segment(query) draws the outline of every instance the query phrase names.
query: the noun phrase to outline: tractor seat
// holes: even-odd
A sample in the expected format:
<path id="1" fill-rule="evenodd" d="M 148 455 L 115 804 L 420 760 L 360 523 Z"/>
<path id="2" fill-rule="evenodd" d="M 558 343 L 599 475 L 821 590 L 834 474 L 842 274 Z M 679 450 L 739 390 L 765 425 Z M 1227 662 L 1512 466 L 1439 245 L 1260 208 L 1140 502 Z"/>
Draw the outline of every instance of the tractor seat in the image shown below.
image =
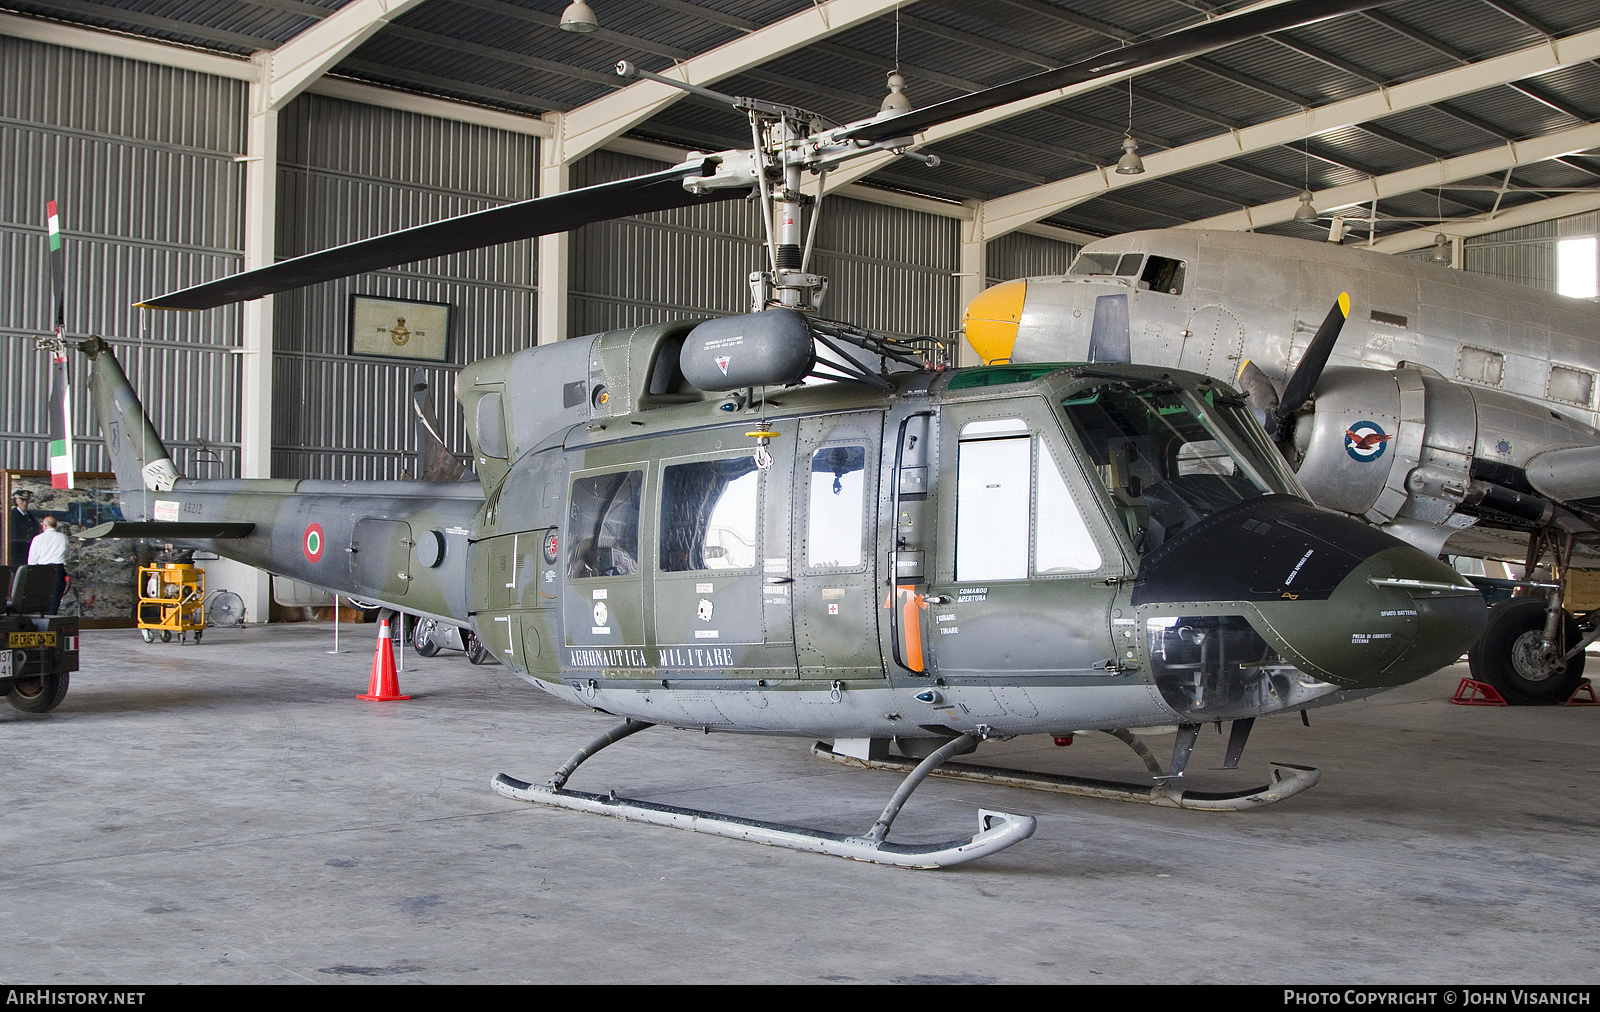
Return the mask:
<path id="1" fill-rule="evenodd" d="M 58 565 L 23 565 L 15 568 L 6 602 L 6 611 L 25 614 L 44 614 L 49 608 L 55 587 Z"/>

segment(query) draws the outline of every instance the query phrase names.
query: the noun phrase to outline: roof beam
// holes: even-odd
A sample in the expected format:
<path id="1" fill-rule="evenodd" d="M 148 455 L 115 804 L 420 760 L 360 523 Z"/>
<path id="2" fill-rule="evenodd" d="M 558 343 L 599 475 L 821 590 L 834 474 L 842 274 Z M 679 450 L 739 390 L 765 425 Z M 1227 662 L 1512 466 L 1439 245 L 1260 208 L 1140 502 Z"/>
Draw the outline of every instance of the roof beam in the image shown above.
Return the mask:
<path id="1" fill-rule="evenodd" d="M 1370 248 L 1383 253 L 1402 253 L 1431 246 L 1438 231 L 1444 228 L 1450 236 L 1472 237 L 1588 212 L 1600 209 L 1600 186 L 1593 191 L 1585 193 L 1573 193 L 1524 204 L 1501 213 L 1489 220 L 1452 224 L 1448 219 L 1425 228 L 1408 230 L 1380 239 Z"/>
<path id="2" fill-rule="evenodd" d="M 257 66 L 248 60 L 200 51 L 172 43 L 149 41 L 106 31 L 82 28 L 49 21 L 0 12 L 0 34 L 86 51 L 188 70 L 236 80 L 257 81 L 259 74 Z"/>
<path id="3" fill-rule="evenodd" d="M 303 31 L 262 58 L 268 79 L 264 82 L 266 107 L 270 110 L 280 109 L 393 19 L 419 5 L 425 0 L 353 0 L 332 14 Z"/>
<path id="4" fill-rule="evenodd" d="M 1317 192 L 1313 203 L 1326 214 L 1332 209 L 1361 205 L 1411 192 L 1447 186 L 1451 182 L 1505 171 L 1509 168 L 1547 160 L 1600 146 L 1600 123 L 1587 125 L 1367 179 Z M 1259 228 L 1292 220 L 1299 203 L 1298 196 L 1193 222 L 1187 227 L 1228 230 Z"/>
<path id="5" fill-rule="evenodd" d="M 891 11 L 898 6 L 908 6 L 916 0 L 822 0 L 789 17 L 677 64 L 665 73 L 689 83 L 704 86 L 759 65 Z M 641 80 L 563 114 L 555 141 L 561 162 L 569 164 L 599 148 L 683 97 L 686 92 L 654 81 Z"/>
<path id="6" fill-rule="evenodd" d="M 1109 192 L 1277 146 L 1292 145 L 1317 134 L 1384 118 L 1399 112 L 1445 101 L 1452 97 L 1535 76 L 1600 57 L 1600 28 L 1438 73 L 1164 151 L 1144 156 L 1146 173 L 1132 176 L 1117 175 L 1103 170 L 1079 174 L 1040 187 L 990 200 L 983 217 L 986 238 L 991 239 L 1028 222 L 1040 220 Z"/>

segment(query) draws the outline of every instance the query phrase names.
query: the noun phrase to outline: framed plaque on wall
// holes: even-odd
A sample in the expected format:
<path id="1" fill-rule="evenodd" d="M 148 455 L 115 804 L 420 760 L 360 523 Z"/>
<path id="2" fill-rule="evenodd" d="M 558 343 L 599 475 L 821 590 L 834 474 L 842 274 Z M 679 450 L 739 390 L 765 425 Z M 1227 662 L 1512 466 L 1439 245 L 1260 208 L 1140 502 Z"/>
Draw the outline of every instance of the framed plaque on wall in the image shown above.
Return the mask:
<path id="1" fill-rule="evenodd" d="M 447 362 L 451 307 L 449 303 L 404 301 L 352 294 L 350 306 L 350 327 L 349 348 L 351 355 L 439 362 Z"/>

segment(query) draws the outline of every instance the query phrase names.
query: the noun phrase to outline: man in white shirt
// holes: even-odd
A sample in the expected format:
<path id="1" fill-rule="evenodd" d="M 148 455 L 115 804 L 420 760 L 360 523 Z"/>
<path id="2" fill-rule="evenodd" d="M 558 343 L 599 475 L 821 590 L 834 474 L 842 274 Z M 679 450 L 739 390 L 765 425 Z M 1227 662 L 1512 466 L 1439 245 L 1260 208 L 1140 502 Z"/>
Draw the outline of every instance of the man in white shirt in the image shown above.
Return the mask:
<path id="1" fill-rule="evenodd" d="M 68 537 L 57 529 L 56 517 L 46 516 L 41 520 L 42 530 L 31 542 L 28 555 L 28 566 L 55 566 L 56 578 L 48 614 L 56 614 L 67 583 L 65 565 Z"/>

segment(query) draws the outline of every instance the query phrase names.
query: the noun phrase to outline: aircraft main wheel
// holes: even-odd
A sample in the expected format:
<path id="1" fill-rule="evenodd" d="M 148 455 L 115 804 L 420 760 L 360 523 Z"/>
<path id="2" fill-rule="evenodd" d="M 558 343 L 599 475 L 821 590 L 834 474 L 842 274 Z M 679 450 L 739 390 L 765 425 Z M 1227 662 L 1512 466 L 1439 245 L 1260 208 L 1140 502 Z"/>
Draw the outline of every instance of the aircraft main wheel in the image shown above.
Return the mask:
<path id="1" fill-rule="evenodd" d="M 481 665 L 493 663 L 497 660 L 489 649 L 485 647 L 477 637 L 473 636 L 467 647 L 467 657 L 470 662 L 476 665 Z"/>
<path id="2" fill-rule="evenodd" d="M 147 643 L 153 643 L 155 639 L 155 636 L 153 631 L 149 629 L 142 629 L 140 630 L 143 640 Z"/>
<path id="3" fill-rule="evenodd" d="M 1492 686 L 1512 705 L 1560 705 L 1570 698 L 1582 679 L 1586 658 L 1582 652 L 1563 664 L 1559 654 L 1547 657 L 1542 648 L 1543 632 L 1547 614 L 1547 601 L 1536 597 L 1518 597 L 1500 603 L 1490 610 L 1486 632 L 1469 653 L 1469 665 L 1473 677 Z M 1576 620 L 1570 613 L 1564 613 L 1563 648 L 1569 649 L 1582 638 Z"/>
<path id="4" fill-rule="evenodd" d="M 436 620 L 430 619 L 422 619 L 416 622 L 412 632 L 412 641 L 414 649 L 420 656 L 427 657 L 435 656 L 441 648 L 431 638 L 437 624 Z"/>
<path id="5" fill-rule="evenodd" d="M 70 679 L 67 672 L 56 674 L 42 675 L 12 680 L 12 687 L 7 695 L 8 702 L 17 710 L 29 713 L 46 713 L 57 707 L 67 694 Z"/>

